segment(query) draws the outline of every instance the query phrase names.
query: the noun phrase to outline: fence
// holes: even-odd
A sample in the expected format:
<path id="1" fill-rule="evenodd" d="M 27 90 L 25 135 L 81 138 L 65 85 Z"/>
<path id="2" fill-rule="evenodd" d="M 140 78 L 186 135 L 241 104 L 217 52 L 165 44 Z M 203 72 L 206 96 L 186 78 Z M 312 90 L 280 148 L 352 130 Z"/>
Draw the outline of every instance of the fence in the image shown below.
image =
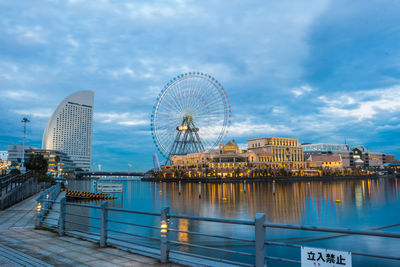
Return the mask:
<path id="1" fill-rule="evenodd" d="M 21 174 L 11 174 L 4 176 L 0 178 L 0 197 L 4 194 L 6 194 L 32 177 L 32 172 L 30 171 L 25 172 L 27 173 Z"/>
<path id="2" fill-rule="evenodd" d="M 63 198 L 60 202 L 58 223 L 53 226 L 58 229 L 59 235 L 69 234 L 98 242 L 101 248 L 111 245 L 129 250 L 144 255 L 159 258 L 161 262 L 173 262 L 190 265 L 219 266 L 265 266 L 265 262 L 272 261 L 285 262 L 289 264 L 301 264 L 300 260 L 296 259 L 276 256 L 266 255 L 266 247 L 281 247 L 299 249 L 302 245 L 268 240 L 266 234 L 266 229 L 283 229 L 352 235 L 380 237 L 385 238 L 393 238 L 397 241 L 400 237 L 400 233 L 392 233 L 372 230 L 362 231 L 348 229 L 306 226 L 271 223 L 266 223 L 265 214 L 257 213 L 254 220 L 238 220 L 171 214 L 169 208 L 163 208 L 160 213 L 127 210 L 108 206 L 108 202 L 104 202 L 100 205 L 92 205 L 80 203 L 69 203 Z M 182 220 L 205 222 L 217 224 L 232 225 L 239 227 L 250 227 L 252 234 L 246 238 L 230 236 L 219 234 L 212 234 L 207 231 L 191 231 L 174 228 L 171 220 Z M 400 257 L 395 256 L 375 254 L 355 251 L 350 251 L 356 256 L 374 258 L 378 260 L 385 259 L 399 263 Z M 203 238 L 206 242 L 200 243 L 201 239 L 197 240 L 185 241 L 176 237 L 177 235 L 192 236 Z M 140 223 L 141 217 L 151 217 L 152 223 Z M 210 240 L 223 240 L 222 246 L 218 246 Z M 49 197 L 49 199 L 43 202 L 54 203 L 54 197 Z M 128 219 L 130 215 L 139 216 L 132 220 Z M 134 229 L 147 229 L 144 235 L 142 230 L 131 230 Z M 243 249 L 234 246 L 240 243 Z M 116 219 L 116 214 L 120 215 L 121 220 Z M 42 218 L 42 211 L 37 215 Z M 60 189 L 52 189 L 54 193 Z M 45 203 L 43 210 L 47 208 Z M 80 211 L 76 212 L 77 207 Z"/>
<path id="3" fill-rule="evenodd" d="M 42 192 L 37 199 L 37 209 L 36 226 L 46 226 L 45 218 L 46 219 L 50 219 L 54 221 L 52 225 L 57 225 L 58 223 L 58 216 L 54 216 L 55 214 L 53 213 L 60 213 L 56 209 L 52 211 L 52 217 L 48 217 L 50 210 L 52 207 L 55 202 L 56 204 L 56 200 L 61 190 L 61 183 L 58 183 Z M 48 224 L 49 227 L 52 224 Z"/>
<path id="4" fill-rule="evenodd" d="M 37 184 L 37 179 L 34 177 L 32 177 L 32 173 L 29 171 L 24 174 L 12 175 L 8 175 L 0 178 L 0 209 L 4 209 L 32 195 L 37 192 L 38 192 L 39 188 Z"/>

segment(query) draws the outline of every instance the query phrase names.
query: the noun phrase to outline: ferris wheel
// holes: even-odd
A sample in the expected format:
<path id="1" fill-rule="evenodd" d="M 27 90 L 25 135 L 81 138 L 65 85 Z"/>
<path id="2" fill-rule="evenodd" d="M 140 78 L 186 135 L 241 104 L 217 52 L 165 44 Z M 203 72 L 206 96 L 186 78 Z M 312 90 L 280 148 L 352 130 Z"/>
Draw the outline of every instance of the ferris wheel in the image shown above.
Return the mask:
<path id="1" fill-rule="evenodd" d="M 229 127 L 231 114 L 229 101 L 226 92 L 220 83 L 213 77 L 204 73 L 198 72 L 191 72 L 179 75 L 168 82 L 161 91 L 158 96 L 151 115 L 151 129 L 153 141 L 160 152 L 165 158 L 170 159 L 171 155 L 181 155 L 192 153 L 207 151 L 219 144 L 227 132 Z"/>

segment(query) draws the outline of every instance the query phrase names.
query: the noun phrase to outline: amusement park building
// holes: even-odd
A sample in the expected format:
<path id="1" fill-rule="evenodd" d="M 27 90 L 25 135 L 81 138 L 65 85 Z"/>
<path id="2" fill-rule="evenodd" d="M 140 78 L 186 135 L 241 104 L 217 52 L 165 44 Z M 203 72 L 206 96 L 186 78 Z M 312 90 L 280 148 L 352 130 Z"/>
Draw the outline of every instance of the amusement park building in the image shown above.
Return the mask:
<path id="1" fill-rule="evenodd" d="M 91 165 L 92 143 L 92 129 L 93 113 L 94 91 L 79 91 L 69 96 L 62 101 L 52 115 L 49 120 L 43 135 L 42 145 L 42 149 L 49 150 L 55 150 L 66 153 L 71 159 L 77 168 L 80 168 L 87 171 L 90 170 Z"/>
<path id="2" fill-rule="evenodd" d="M 271 167 L 276 168 L 288 168 L 292 169 L 297 168 L 305 168 L 305 165 L 303 153 L 303 148 L 299 146 L 298 139 L 291 138 L 271 137 L 261 137 L 263 138 L 248 139 L 248 151 L 257 152 L 264 151 L 272 155 Z"/>
<path id="3" fill-rule="evenodd" d="M 171 169 L 191 170 L 199 172 L 199 176 L 206 171 L 225 177 L 231 175 L 234 171 L 240 176 L 249 174 L 253 169 L 265 169 L 269 168 L 273 169 L 284 168 L 305 168 L 305 163 L 303 160 L 302 148 L 298 146 L 298 139 L 272 137 L 270 138 L 264 138 L 252 139 L 248 141 L 249 148 L 247 151 L 240 149 L 234 140 L 224 145 L 220 144 L 218 148 L 209 152 L 195 153 L 184 155 L 173 155 L 171 158 L 171 165 L 166 167 L 166 169 Z"/>
<path id="4" fill-rule="evenodd" d="M 354 167 L 354 158 L 353 151 L 351 150 L 349 145 L 345 144 L 335 144 L 319 143 L 314 144 L 304 144 L 302 145 L 304 153 L 304 157 L 306 161 L 311 161 L 312 157 L 317 156 L 340 156 L 342 163 L 343 168 L 350 168 Z"/>

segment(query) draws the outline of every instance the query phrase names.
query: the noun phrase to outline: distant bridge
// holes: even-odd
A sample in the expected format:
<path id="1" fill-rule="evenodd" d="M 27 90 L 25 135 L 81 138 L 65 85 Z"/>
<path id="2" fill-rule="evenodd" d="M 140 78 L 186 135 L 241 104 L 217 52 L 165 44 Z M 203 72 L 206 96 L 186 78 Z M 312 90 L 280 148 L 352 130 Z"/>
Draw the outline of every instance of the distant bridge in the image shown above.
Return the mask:
<path id="1" fill-rule="evenodd" d="M 140 177 L 144 176 L 144 173 L 142 172 L 112 172 L 98 171 L 96 172 L 77 172 L 76 177 L 78 179 L 98 178 L 115 177 Z"/>

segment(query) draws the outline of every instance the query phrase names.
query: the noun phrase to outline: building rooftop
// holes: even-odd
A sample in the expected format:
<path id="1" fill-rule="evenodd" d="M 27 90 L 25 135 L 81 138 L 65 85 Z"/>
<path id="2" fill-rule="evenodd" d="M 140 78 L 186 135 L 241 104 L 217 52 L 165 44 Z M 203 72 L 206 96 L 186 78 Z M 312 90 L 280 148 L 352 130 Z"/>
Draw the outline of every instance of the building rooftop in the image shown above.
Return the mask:
<path id="1" fill-rule="evenodd" d="M 340 161 L 342 160 L 340 156 L 341 155 L 330 155 L 322 156 L 320 155 L 316 156 L 312 156 L 312 155 L 306 160 L 308 161 L 317 162 L 315 161 L 329 162 Z"/>

